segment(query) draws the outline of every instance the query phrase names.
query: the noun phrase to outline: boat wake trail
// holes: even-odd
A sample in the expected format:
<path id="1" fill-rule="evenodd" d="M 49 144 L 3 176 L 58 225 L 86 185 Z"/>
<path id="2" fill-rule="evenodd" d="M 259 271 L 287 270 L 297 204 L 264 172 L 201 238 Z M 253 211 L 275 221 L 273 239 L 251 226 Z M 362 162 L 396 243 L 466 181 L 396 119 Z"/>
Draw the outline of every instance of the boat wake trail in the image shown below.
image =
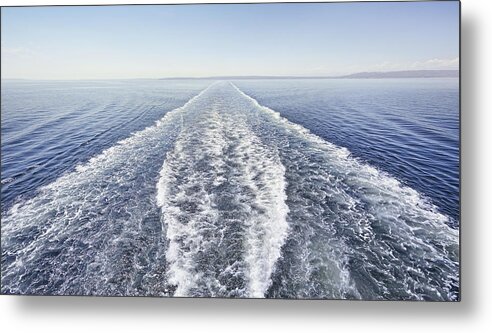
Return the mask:
<path id="1" fill-rule="evenodd" d="M 183 127 L 174 150 L 167 155 L 158 186 L 158 203 L 162 207 L 163 219 L 167 227 L 167 237 L 170 241 L 167 257 L 170 267 L 170 282 L 177 285 L 176 296 L 263 297 L 270 284 L 270 277 L 287 233 L 288 226 L 286 220 L 287 212 L 284 175 L 285 170 L 275 149 L 268 149 L 249 128 L 246 117 L 232 101 L 224 97 L 224 86 L 216 85 L 209 90 L 205 96 L 194 103 L 183 117 Z"/>
<path id="2" fill-rule="evenodd" d="M 312 134 L 306 129 L 283 118 L 276 112 L 263 106 L 236 88 L 237 92 L 244 97 L 245 109 L 250 109 L 255 116 L 252 128 L 264 141 L 277 148 L 281 161 L 286 169 L 288 222 L 291 229 L 273 277 L 273 282 L 267 297 L 348 299 L 437 300 L 457 300 L 459 293 L 459 232 L 450 227 L 450 218 L 439 213 L 436 208 L 414 190 L 401 184 L 394 178 L 352 157 L 347 149 L 338 147 Z"/>
<path id="3" fill-rule="evenodd" d="M 135 134 L 41 190 L 34 198 L 12 208 L 2 219 L 2 292 L 28 294 L 149 295 L 294 298 L 456 300 L 459 296 L 459 276 L 458 231 L 448 226 L 450 220 L 418 193 L 395 179 L 351 156 L 347 150 L 325 141 L 263 106 L 230 83 L 220 82 L 211 86 L 180 108 L 169 113 L 155 125 Z"/>
<path id="4" fill-rule="evenodd" d="M 167 244 L 162 232 L 159 210 L 155 201 L 155 183 L 165 153 L 172 148 L 180 129 L 175 126 L 186 105 L 168 113 L 153 126 L 137 133 L 106 150 L 83 165 L 77 166 L 76 171 L 66 174 L 40 190 L 34 198 L 14 205 L 2 218 L 2 293 L 13 294 L 69 295 L 169 295 L 165 279 L 166 266 L 163 250 Z"/>

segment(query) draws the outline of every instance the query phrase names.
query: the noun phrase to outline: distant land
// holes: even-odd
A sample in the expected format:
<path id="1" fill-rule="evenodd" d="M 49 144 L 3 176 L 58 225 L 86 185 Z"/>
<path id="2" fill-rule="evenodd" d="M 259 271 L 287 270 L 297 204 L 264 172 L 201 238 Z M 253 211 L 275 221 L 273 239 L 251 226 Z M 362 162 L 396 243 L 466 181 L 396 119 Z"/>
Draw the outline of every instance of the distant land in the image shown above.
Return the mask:
<path id="1" fill-rule="evenodd" d="M 356 73 L 344 76 L 340 76 L 340 78 L 430 78 L 455 77 L 459 77 L 459 70 L 413 70 L 409 71 L 401 71 L 379 72 L 364 72 Z"/>
<path id="2" fill-rule="evenodd" d="M 349 78 L 360 79 L 362 78 L 367 79 L 402 78 L 459 78 L 459 70 L 410 70 L 408 71 L 399 71 L 377 72 L 363 72 L 340 76 L 218 76 L 196 77 L 177 77 L 161 78 L 161 80 L 176 80 L 199 79 L 204 79 L 202 80 L 211 79 L 221 80 L 242 79 L 250 80 L 259 79 L 345 79 Z"/>
<path id="3" fill-rule="evenodd" d="M 195 77 L 190 76 L 184 77 L 172 77 L 158 78 L 156 80 L 235 80 L 274 79 L 375 79 L 398 78 L 459 78 L 459 70 L 409 70 L 407 71 L 368 72 L 362 72 L 339 76 L 297 76 L 293 75 L 285 76 L 263 76 L 259 75 L 245 76 L 217 76 Z M 36 79 L 14 78 L 1 78 L 2 81 L 69 81 L 80 80 L 78 79 Z M 156 78 L 142 78 L 134 79 L 127 78 L 122 80 L 155 80 Z M 99 78 L 95 79 L 79 79 L 82 80 L 90 81 L 97 80 L 118 80 L 120 79 L 106 79 Z"/>

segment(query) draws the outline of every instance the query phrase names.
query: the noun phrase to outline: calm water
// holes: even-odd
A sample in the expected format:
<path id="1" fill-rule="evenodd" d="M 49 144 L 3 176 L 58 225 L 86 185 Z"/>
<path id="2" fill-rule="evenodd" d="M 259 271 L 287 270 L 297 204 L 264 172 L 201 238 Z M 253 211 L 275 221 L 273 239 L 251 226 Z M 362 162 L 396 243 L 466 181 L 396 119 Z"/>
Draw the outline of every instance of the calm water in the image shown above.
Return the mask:
<path id="1" fill-rule="evenodd" d="M 211 82 L 175 82 L 134 80 L 136 81 L 58 81 L 2 81 L 1 130 L 1 147 L 2 211 L 10 206 L 19 196 L 30 197 L 41 186 L 51 182 L 67 170 L 72 170 L 77 164 L 85 161 L 132 133 L 143 129 L 162 117 L 167 112 L 182 105 L 192 97 L 208 86 Z"/>
<path id="2" fill-rule="evenodd" d="M 148 295 L 302 298 L 455 300 L 458 296 L 458 193 L 459 150 L 458 81 L 454 79 L 391 79 L 383 80 L 280 80 L 216 82 L 202 81 L 106 81 L 62 82 L 2 81 L 2 190 L 2 292 L 21 294 Z"/>
<path id="3" fill-rule="evenodd" d="M 291 121 L 307 128 L 313 133 L 330 142 L 349 149 L 352 154 L 389 173 L 401 181 L 423 194 L 444 213 L 453 218 L 452 225 L 457 227 L 459 216 L 459 81 L 453 78 L 439 79 L 374 79 L 356 80 L 248 81 L 237 83 L 242 90 L 263 105 L 272 108 Z"/>

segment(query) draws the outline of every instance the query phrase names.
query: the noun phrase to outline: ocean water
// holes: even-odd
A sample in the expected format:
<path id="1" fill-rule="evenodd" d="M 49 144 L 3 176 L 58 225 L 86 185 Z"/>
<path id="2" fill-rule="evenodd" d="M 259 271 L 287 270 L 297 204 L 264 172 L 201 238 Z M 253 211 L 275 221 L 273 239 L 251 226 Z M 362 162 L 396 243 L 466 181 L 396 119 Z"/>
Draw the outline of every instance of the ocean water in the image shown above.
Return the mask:
<path id="1" fill-rule="evenodd" d="M 389 79 L 381 80 L 247 80 L 219 81 L 152 80 L 56 82 L 2 81 L 1 163 L 2 195 L 2 294 L 183 296 L 416 300 L 455 300 L 459 298 L 459 132 L 458 81 L 454 79 Z"/>

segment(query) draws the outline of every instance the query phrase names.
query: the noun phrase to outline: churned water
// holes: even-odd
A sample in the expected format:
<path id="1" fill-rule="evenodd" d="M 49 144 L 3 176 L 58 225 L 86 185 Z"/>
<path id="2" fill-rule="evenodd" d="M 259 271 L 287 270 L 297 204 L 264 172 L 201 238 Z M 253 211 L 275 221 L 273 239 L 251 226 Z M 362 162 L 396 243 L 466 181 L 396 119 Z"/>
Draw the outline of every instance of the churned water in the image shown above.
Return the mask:
<path id="1" fill-rule="evenodd" d="M 123 295 L 422 300 L 456 300 L 459 296 L 459 150 L 458 81 L 451 79 L 390 79 L 384 80 L 236 80 L 225 82 L 175 80 L 66 82 L 4 81 L 2 88 L 2 290 L 3 294 Z"/>

